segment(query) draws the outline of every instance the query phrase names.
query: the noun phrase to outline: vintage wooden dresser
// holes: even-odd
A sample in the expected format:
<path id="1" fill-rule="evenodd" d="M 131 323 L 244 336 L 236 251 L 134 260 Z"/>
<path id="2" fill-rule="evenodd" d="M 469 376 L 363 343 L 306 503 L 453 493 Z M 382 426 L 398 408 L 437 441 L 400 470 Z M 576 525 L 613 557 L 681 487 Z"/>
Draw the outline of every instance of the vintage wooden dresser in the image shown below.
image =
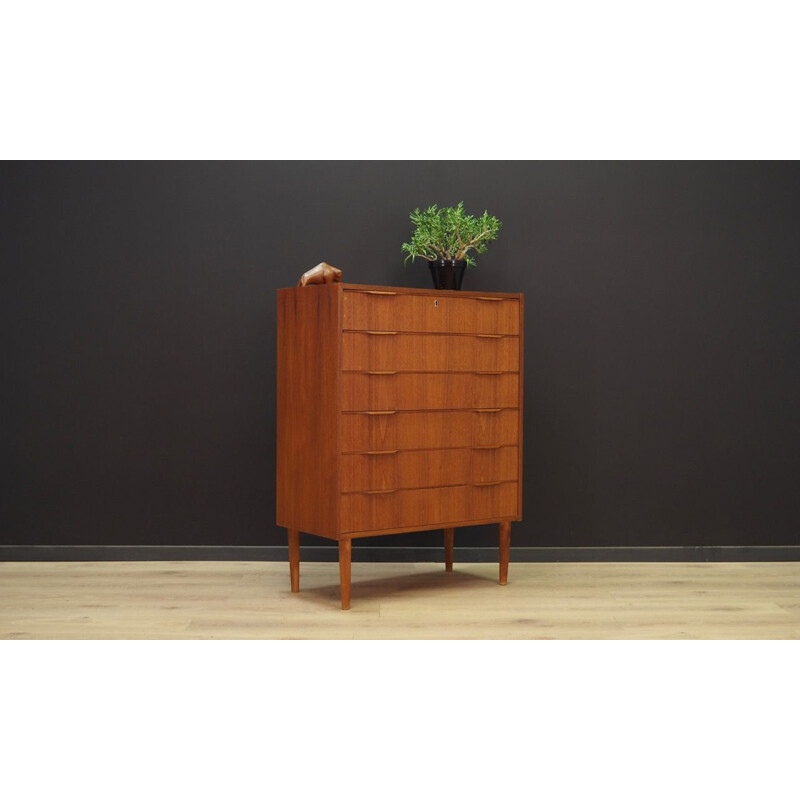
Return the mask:
<path id="1" fill-rule="evenodd" d="M 444 529 L 446 571 L 452 571 L 454 527 L 499 523 L 500 584 L 507 581 L 511 521 L 521 520 L 522 436 L 523 295 L 413 289 L 336 283 L 278 290 L 277 375 L 277 524 L 288 529 L 291 591 L 299 591 L 300 531 L 338 541 L 342 608 L 349 609 L 351 589 L 351 542 L 356 538 L 430 529 Z"/>

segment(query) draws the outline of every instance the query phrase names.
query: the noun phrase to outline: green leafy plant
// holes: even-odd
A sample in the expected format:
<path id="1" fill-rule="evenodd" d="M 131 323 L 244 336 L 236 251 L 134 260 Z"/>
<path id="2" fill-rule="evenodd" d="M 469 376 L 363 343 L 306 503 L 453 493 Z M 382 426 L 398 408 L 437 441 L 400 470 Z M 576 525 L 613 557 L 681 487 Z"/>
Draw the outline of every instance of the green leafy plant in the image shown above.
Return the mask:
<path id="1" fill-rule="evenodd" d="M 438 208 L 435 204 L 422 211 L 418 208 L 410 213 L 410 219 L 414 226 L 411 241 L 402 245 L 402 252 L 408 253 L 403 264 L 418 257 L 430 261 L 439 259 L 452 260 L 465 260 L 469 267 L 476 266 L 475 255 L 485 253 L 488 243 L 496 239 L 502 223 L 495 217 L 490 215 L 485 210 L 482 216 L 476 217 L 465 213 L 463 201 L 455 207 Z"/>

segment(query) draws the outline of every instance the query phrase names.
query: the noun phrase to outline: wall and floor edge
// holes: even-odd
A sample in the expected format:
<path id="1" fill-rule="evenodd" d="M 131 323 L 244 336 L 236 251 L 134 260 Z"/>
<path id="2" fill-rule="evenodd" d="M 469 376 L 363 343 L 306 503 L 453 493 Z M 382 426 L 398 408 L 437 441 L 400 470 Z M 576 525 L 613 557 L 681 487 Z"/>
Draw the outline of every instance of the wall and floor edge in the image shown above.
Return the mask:
<path id="1" fill-rule="evenodd" d="M 123 561 L 288 561 L 288 549 L 282 546 L 152 546 L 122 545 L 118 546 L 76 545 L 0 545 L 0 562 Z M 800 561 L 800 546 L 700 546 L 666 547 L 511 547 L 511 561 L 516 563 L 571 562 L 743 562 Z M 353 562 L 439 562 L 444 560 L 443 547 L 359 546 L 357 542 L 352 551 Z M 455 561 L 464 563 L 497 562 L 497 547 L 455 547 Z M 336 545 L 306 545 L 301 540 L 301 562 L 333 562 L 339 558 Z"/>

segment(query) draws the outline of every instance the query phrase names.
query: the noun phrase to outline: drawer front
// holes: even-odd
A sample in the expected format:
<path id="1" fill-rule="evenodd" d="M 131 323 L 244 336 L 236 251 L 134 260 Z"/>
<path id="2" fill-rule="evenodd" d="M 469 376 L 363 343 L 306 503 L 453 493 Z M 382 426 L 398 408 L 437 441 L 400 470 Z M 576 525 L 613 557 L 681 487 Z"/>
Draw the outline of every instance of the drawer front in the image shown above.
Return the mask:
<path id="1" fill-rule="evenodd" d="M 341 415 L 342 448 L 344 452 L 361 452 L 371 450 L 406 450 L 495 445 L 518 445 L 518 411 L 514 409 L 502 409 L 498 411 L 476 410 L 411 412 L 394 411 L 386 413 L 345 413 Z"/>
<path id="2" fill-rule="evenodd" d="M 517 444 L 518 414 L 517 409 L 503 409 L 495 412 L 481 411 L 395 411 L 384 414 L 354 413 L 342 415 L 342 452 L 362 452 L 366 450 L 415 450 L 444 447 L 472 447 L 476 445 Z"/>
<path id="3" fill-rule="evenodd" d="M 369 332 L 344 332 L 342 336 L 342 370 L 387 370 L 445 372 L 495 370 L 514 372 L 519 370 L 519 337 L 496 334 L 476 334 L 458 335 L 436 334 L 407 334 L 383 331 Z"/>
<path id="4" fill-rule="evenodd" d="M 376 451 L 341 455 L 341 492 L 356 492 L 385 489 L 405 489 L 448 486 L 516 480 L 518 469 L 518 450 L 513 446 L 405 451 Z"/>
<path id="5" fill-rule="evenodd" d="M 342 385 L 342 411 L 480 408 L 512 408 L 518 406 L 519 392 L 519 377 L 516 373 L 390 373 L 343 373 L 341 377 Z"/>
<path id="6" fill-rule="evenodd" d="M 369 494 L 365 493 L 345 494 L 341 496 L 341 516 L 342 532 L 351 532 L 422 526 L 444 527 L 449 523 L 497 519 L 505 517 L 514 518 L 517 514 L 517 482 L 509 482 L 484 486 L 456 486 L 437 488 L 400 490 Z"/>
<path id="7" fill-rule="evenodd" d="M 449 333 L 519 334 L 519 301 L 512 298 L 484 297 L 460 297 L 394 293 L 390 291 L 378 292 L 344 290 L 343 295 L 343 329 L 348 330 L 376 330 Z"/>

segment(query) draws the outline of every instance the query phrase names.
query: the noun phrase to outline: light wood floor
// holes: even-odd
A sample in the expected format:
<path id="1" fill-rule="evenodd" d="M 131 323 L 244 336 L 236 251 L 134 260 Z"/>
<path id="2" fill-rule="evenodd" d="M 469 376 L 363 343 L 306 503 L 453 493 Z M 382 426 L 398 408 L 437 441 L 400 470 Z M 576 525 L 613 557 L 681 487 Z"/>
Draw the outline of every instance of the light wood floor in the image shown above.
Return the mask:
<path id="1" fill-rule="evenodd" d="M 442 564 L 353 563 L 352 610 L 339 609 L 338 566 L 334 563 L 301 563 L 301 592 L 290 594 L 288 564 L 272 562 L 162 562 L 0 563 L 0 638 L 7 639 L 286 639 L 386 638 L 391 639 L 796 639 L 800 638 L 800 563 L 532 563 L 511 565 L 508 586 L 497 585 L 497 564 L 456 564 L 454 573 L 446 574 Z"/>

